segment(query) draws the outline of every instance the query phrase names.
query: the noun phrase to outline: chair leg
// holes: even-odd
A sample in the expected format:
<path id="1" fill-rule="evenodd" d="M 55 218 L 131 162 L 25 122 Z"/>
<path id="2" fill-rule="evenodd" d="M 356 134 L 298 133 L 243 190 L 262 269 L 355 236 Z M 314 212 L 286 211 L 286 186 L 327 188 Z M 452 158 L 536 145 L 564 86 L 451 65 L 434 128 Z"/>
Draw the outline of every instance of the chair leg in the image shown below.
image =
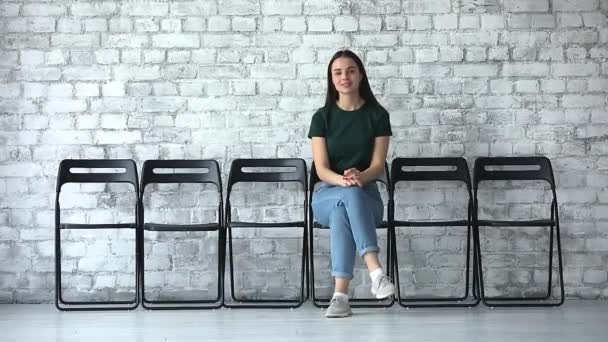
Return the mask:
<path id="1" fill-rule="evenodd" d="M 399 298 L 401 298 L 400 282 L 399 275 L 399 271 L 398 258 L 396 246 L 396 235 L 395 228 L 393 225 L 392 230 L 392 246 L 391 246 L 393 253 L 392 252 L 393 264 L 393 269 L 395 285 L 396 291 L 396 295 L 395 297 L 399 303 Z"/>
<path id="2" fill-rule="evenodd" d="M 543 299 L 547 299 L 551 297 L 552 291 L 553 258 L 553 251 L 554 227 L 552 224 L 549 229 L 549 234 L 550 238 L 549 249 L 548 271 L 548 275 L 547 288 L 546 294 Z"/>
<path id="3" fill-rule="evenodd" d="M 550 233 L 549 256 L 549 260 L 547 290 L 547 294 L 546 298 L 550 298 L 552 293 L 552 283 L 553 255 L 553 244 L 554 230 L 554 226 L 553 223 L 550 227 Z M 551 222 L 554 222 L 555 201 L 552 201 L 551 210 Z"/>
<path id="4" fill-rule="evenodd" d="M 311 297 L 313 305 L 319 308 L 325 307 L 321 305 L 318 301 L 316 295 L 315 279 L 314 256 L 314 240 L 312 232 L 311 235 L 310 233 L 311 239 L 309 247 L 309 258 L 310 268 L 309 272 L 310 276 L 310 287 Z"/>
<path id="5" fill-rule="evenodd" d="M 479 230 L 479 226 L 475 225 L 473 231 L 475 247 L 477 275 L 478 293 L 482 302 L 487 306 L 489 306 L 486 300 L 485 293 L 485 289 L 483 271 L 483 265 L 481 253 L 480 235 Z"/>
<path id="6" fill-rule="evenodd" d="M 475 300 L 480 300 L 479 285 L 478 260 L 477 262 L 477 244 L 474 237 L 474 232 L 472 232 L 473 249 L 472 268 L 473 266 L 472 275 L 472 292 L 473 298 L 477 299 Z"/>
<path id="7" fill-rule="evenodd" d="M 228 256 L 229 260 L 230 280 L 230 291 L 231 297 L 233 301 L 237 301 L 239 300 L 235 297 L 234 272 L 233 252 L 232 243 L 232 229 L 228 224 L 227 228 L 228 238 Z"/>
<path id="8" fill-rule="evenodd" d="M 303 228 L 302 247 L 301 267 L 300 282 L 300 305 L 308 299 L 308 281 L 307 276 L 308 278 L 307 267 L 307 238 L 308 240 L 307 233 L 307 226 L 305 223 Z"/>
<path id="9" fill-rule="evenodd" d="M 560 286 L 560 302 L 556 305 L 562 305 L 565 300 L 565 294 L 564 281 L 563 270 L 562 251 L 561 247 L 560 228 L 558 210 L 557 200 L 555 200 L 555 212 L 556 234 L 557 249 L 558 261 L 558 267 Z"/>
<path id="10" fill-rule="evenodd" d="M 469 290 L 472 297 L 475 301 L 470 306 L 477 306 L 480 302 L 479 296 L 477 292 L 477 272 L 476 263 L 475 244 L 474 239 L 472 235 L 472 229 L 471 225 L 467 225 L 467 230 L 466 265 L 465 270 L 466 274 L 465 287 L 465 298 L 469 298 Z M 473 246 L 471 249 L 471 241 L 473 241 Z M 471 263 L 472 265 L 472 274 L 471 271 Z"/>

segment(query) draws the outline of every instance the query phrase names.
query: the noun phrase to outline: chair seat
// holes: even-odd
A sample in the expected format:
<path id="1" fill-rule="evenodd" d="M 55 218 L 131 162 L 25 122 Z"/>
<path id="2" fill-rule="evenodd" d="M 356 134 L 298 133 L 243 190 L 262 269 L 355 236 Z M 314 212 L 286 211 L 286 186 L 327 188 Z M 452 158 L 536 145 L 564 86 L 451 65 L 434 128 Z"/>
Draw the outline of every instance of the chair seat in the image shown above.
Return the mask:
<path id="1" fill-rule="evenodd" d="M 256 222 L 252 222 L 232 221 L 229 225 L 234 228 L 272 228 L 295 227 L 305 227 L 304 221 L 286 222 L 268 223 Z"/>
<path id="2" fill-rule="evenodd" d="M 149 231 L 216 231 L 220 229 L 220 225 L 216 223 L 198 224 L 183 224 L 179 225 L 173 224 L 166 224 L 148 223 L 144 223 L 144 230 Z"/>
<path id="3" fill-rule="evenodd" d="M 516 227 L 543 226 L 548 226 L 555 225 L 555 221 L 547 219 L 542 219 L 538 220 L 528 220 L 516 221 L 512 220 L 508 221 L 504 220 L 478 220 L 478 226 L 507 227 L 505 226 Z"/>
<path id="4" fill-rule="evenodd" d="M 134 223 L 130 223 L 108 224 L 80 224 L 66 223 L 64 224 L 60 224 L 60 229 L 134 229 L 138 226 Z"/>
<path id="5" fill-rule="evenodd" d="M 452 221 L 394 221 L 394 225 L 397 227 L 429 227 L 450 226 L 467 226 L 471 223 L 466 220 L 454 220 Z"/>
<path id="6" fill-rule="evenodd" d="M 322 225 L 317 222 L 314 222 L 313 224 L 313 228 L 324 229 L 330 229 L 330 227 Z M 378 228 L 385 229 L 389 227 L 389 226 L 388 222 L 384 221 L 376 228 Z"/>

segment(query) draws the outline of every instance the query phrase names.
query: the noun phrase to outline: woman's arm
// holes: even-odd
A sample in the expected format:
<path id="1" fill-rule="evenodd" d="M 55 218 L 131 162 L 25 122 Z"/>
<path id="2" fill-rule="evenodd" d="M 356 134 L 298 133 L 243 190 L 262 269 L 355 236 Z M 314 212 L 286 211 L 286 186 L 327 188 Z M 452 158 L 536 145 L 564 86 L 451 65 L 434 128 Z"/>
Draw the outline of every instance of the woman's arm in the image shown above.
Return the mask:
<path id="1" fill-rule="evenodd" d="M 323 137 L 311 137 L 312 145 L 312 149 L 313 157 L 317 174 L 322 181 L 329 184 L 339 186 L 350 186 L 355 185 L 353 181 L 345 179 L 343 175 L 338 174 L 331 170 L 327 150 L 326 139 Z"/>
<path id="2" fill-rule="evenodd" d="M 389 136 L 380 136 L 375 138 L 371 164 L 370 163 L 370 167 L 360 173 L 360 178 L 363 184 L 366 184 L 379 178 L 385 171 L 384 171 L 389 144 Z"/>

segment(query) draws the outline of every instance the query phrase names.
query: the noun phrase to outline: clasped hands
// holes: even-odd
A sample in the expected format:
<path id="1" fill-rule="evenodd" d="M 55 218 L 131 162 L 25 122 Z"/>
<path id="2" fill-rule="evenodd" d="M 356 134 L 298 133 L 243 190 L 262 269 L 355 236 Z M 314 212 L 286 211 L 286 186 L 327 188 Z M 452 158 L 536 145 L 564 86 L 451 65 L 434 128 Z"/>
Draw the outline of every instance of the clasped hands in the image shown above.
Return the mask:
<path id="1" fill-rule="evenodd" d="M 345 170 L 342 177 L 342 181 L 341 186 L 346 187 L 350 187 L 354 186 L 363 187 L 364 183 L 361 176 L 361 172 L 357 169 L 355 168 L 352 168 Z"/>

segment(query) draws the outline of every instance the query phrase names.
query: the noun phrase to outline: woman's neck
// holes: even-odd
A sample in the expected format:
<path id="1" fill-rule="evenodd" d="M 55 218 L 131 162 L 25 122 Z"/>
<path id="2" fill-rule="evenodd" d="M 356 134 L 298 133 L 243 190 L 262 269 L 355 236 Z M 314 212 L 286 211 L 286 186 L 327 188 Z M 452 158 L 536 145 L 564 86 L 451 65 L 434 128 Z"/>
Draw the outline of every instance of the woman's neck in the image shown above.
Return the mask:
<path id="1" fill-rule="evenodd" d="M 358 109 L 363 105 L 365 101 L 358 94 L 356 95 L 341 95 L 336 103 L 341 109 L 348 111 L 353 111 Z"/>

